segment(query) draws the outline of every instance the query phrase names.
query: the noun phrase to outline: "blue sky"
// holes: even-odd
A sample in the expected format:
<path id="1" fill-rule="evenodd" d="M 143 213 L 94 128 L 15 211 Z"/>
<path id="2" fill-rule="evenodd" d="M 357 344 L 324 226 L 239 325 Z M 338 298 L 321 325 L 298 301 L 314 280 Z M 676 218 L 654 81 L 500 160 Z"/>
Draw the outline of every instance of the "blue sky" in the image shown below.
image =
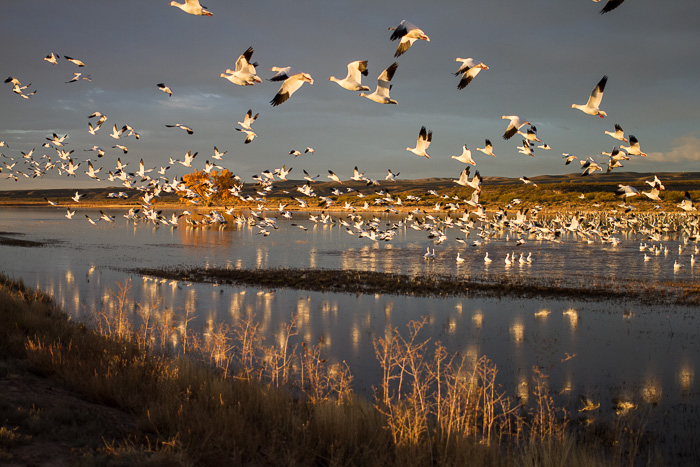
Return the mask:
<path id="1" fill-rule="evenodd" d="M 245 3 L 216 0 L 202 1 L 215 16 L 199 17 L 186 14 L 162 0 L 124 0 L 120 2 L 26 0 L 0 3 L 1 77 L 13 76 L 38 91 L 29 101 L 14 94 L 9 83 L 0 88 L 0 139 L 10 145 L 0 149 L 9 158 L 32 149 L 55 158 L 55 151 L 40 146 L 51 133 L 68 134 L 66 149 L 74 149 L 74 161 L 96 156 L 83 150 L 98 144 L 108 153 L 96 163 L 112 170 L 118 158 L 134 167 L 142 157 L 149 168 L 168 164 L 169 158 L 182 159 L 186 151 L 199 152 L 194 165 L 199 168 L 212 159 L 214 145 L 227 152 L 221 164 L 249 183 L 253 174 L 285 165 L 295 168 L 289 178 L 301 178 L 302 169 L 324 176 L 329 168 L 346 180 L 356 165 L 371 178 L 383 178 L 389 167 L 402 178 L 457 177 L 465 165 L 452 159 L 467 143 L 482 175 L 518 177 L 579 171 L 576 165 L 565 166 L 560 155 L 565 152 L 586 158 L 610 150 L 618 142 L 603 133 L 617 123 L 638 138 L 647 157 L 626 161 L 624 170 L 649 172 L 697 171 L 700 158 L 700 63 L 698 59 L 700 4 L 697 0 L 629 0 L 607 15 L 597 14 L 602 4 L 586 0 L 500 0 L 496 2 L 352 1 L 261 1 Z M 378 74 L 395 60 L 399 62 L 391 93 L 398 106 L 376 104 L 327 80 L 332 75 L 344 77 L 348 61 L 368 59 L 369 75 L 362 81 L 374 89 Z M 534 159 L 517 153 L 521 138 L 501 139 L 507 123 L 500 115 L 519 115 L 536 125 L 539 137 L 554 149 L 536 150 Z M 314 85 L 305 84 L 291 99 L 274 109 L 269 103 L 280 85 L 265 80 L 273 75 L 269 67 L 289 65 L 314 77 Z M 263 82 L 254 86 L 237 86 L 218 76 L 251 45 Z M 414 23 L 432 39 L 429 43 L 419 41 L 399 59 L 392 57 L 398 43 L 390 41 L 388 27 L 398 25 L 403 18 Z M 85 175 L 69 179 L 54 172 L 43 179 L 10 181 L 1 173 L 0 190 L 65 186 L 95 186 Z M 583 103 L 603 74 L 609 77 L 601 107 L 609 116 L 602 120 L 568 107 L 573 103 Z M 473 57 L 489 65 L 465 90 L 457 90 L 456 57 Z M 423 125 L 434 132 L 428 160 L 408 152 Z M 249 109 L 261 114 L 253 126 L 259 138 L 244 146 L 245 135 L 233 130 Z M 108 134 L 113 124 L 133 126 L 143 137 L 113 140 Z M 96 110 L 109 116 L 105 126 L 94 136 L 87 132 L 88 115 Z M 42 59 L 50 52 L 82 59 L 88 66 L 80 68 L 62 59 L 56 67 Z M 475 151 L 487 137 L 494 143 L 495 159 Z M 92 80 L 65 84 L 76 71 L 92 75 Z M 317 154 L 294 157 L 288 151 L 313 146 Z M 185 123 L 196 131 L 192 136 L 164 124 Z M 155 87 L 163 81 L 175 92 L 170 98 Z M 112 147 L 116 142 L 130 148 L 127 156 Z M 189 170 L 178 165 L 169 174 L 181 176 Z"/>

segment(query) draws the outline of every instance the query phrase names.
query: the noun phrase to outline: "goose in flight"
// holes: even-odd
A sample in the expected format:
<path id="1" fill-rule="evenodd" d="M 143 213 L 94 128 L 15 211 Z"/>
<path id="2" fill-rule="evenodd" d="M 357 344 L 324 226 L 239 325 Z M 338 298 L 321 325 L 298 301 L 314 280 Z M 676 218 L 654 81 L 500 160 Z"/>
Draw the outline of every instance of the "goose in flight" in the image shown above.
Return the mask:
<path id="1" fill-rule="evenodd" d="M 228 69 L 223 73 L 218 76 L 225 78 L 234 84 L 239 85 L 251 86 L 262 81 L 260 77 L 256 73 L 255 67 L 257 66 L 257 63 L 251 63 L 250 61 L 254 52 L 252 45 L 244 53 L 240 55 L 236 61 L 234 70 Z"/>
<path id="2" fill-rule="evenodd" d="M 475 166 L 477 164 L 476 163 L 472 157 L 471 152 L 467 147 L 466 143 L 463 147 L 462 154 L 459 156 L 451 156 L 451 158 L 455 159 L 461 162 Z"/>
<path id="3" fill-rule="evenodd" d="M 91 161 L 88 160 L 88 168 L 85 172 L 89 177 L 99 181 L 99 179 L 96 174 L 103 168 L 101 167 L 96 170 L 94 168 Z"/>
<path id="4" fill-rule="evenodd" d="M 394 173 L 389 169 L 387 170 L 387 175 L 385 176 L 385 180 L 389 181 L 393 181 L 395 182 L 397 177 L 399 176 L 400 172 Z"/>
<path id="5" fill-rule="evenodd" d="M 158 83 L 157 85 L 158 89 L 169 95 L 171 97 L 173 93 L 172 92 L 170 88 L 164 83 Z"/>
<path id="6" fill-rule="evenodd" d="M 619 184 L 618 187 L 620 187 L 616 190 L 618 195 L 626 198 L 628 197 L 639 196 L 640 194 L 638 190 L 632 186 Z"/>
<path id="7" fill-rule="evenodd" d="M 665 187 L 658 178 L 658 176 L 654 175 L 654 180 L 650 181 L 646 180 L 645 183 L 649 184 L 650 186 L 659 190 L 660 191 L 665 190 Z"/>
<path id="8" fill-rule="evenodd" d="M 470 187 L 480 192 L 481 178 L 478 170 L 470 181 L 469 179 L 470 171 L 470 167 L 468 166 L 461 172 L 459 180 L 454 180 L 454 182 L 462 186 Z"/>
<path id="9" fill-rule="evenodd" d="M 455 60 L 463 63 L 454 74 L 456 76 L 462 75 L 458 87 L 459 90 L 464 89 L 478 74 L 482 70 L 489 70 L 488 66 L 481 62 L 477 61 L 472 58 L 455 58 Z"/>
<path id="10" fill-rule="evenodd" d="M 183 11 L 189 14 L 200 16 L 213 16 L 213 14 L 207 10 L 204 6 L 200 5 L 199 0 L 185 0 L 185 3 L 179 3 L 173 0 L 169 5 L 177 7 Z"/>
<path id="11" fill-rule="evenodd" d="M 334 76 L 330 76 L 329 80 L 335 82 L 345 89 L 353 91 L 370 91 L 369 87 L 361 84 L 361 78 L 368 75 L 367 65 L 368 61 L 366 60 L 351 61 L 347 66 L 348 73 L 345 78 L 339 79 Z"/>
<path id="12" fill-rule="evenodd" d="M 187 135 L 191 135 L 194 133 L 193 129 L 183 124 L 178 123 L 176 124 L 165 124 L 166 127 L 171 128 L 180 128 L 184 130 L 189 134 Z"/>
<path id="13" fill-rule="evenodd" d="M 629 135 L 629 141 L 630 147 L 620 145 L 620 149 L 624 150 L 628 155 L 636 155 L 644 157 L 647 157 L 647 154 L 641 151 L 640 145 L 637 139 L 634 135 Z"/>
<path id="14" fill-rule="evenodd" d="M 277 106 L 287 101 L 291 96 L 295 92 L 306 82 L 313 85 L 314 81 L 310 75 L 306 73 L 299 73 L 286 78 L 277 93 L 269 103 L 273 106 Z"/>
<path id="15" fill-rule="evenodd" d="M 328 178 L 341 184 L 342 184 L 342 182 L 339 178 L 332 170 L 328 170 L 329 174 L 327 177 Z"/>
<path id="16" fill-rule="evenodd" d="M 517 133 L 519 129 L 526 125 L 532 125 L 527 121 L 522 121 L 520 117 L 515 115 L 509 116 L 504 115 L 500 119 L 510 120 L 510 122 L 506 129 L 502 139 L 508 140 Z"/>
<path id="17" fill-rule="evenodd" d="M 249 110 L 246 114 L 243 122 L 236 122 L 243 128 L 248 130 L 252 130 L 251 126 L 258 117 L 260 113 L 256 113 L 253 117 L 252 113 L 252 109 L 249 109 Z"/>
<path id="18" fill-rule="evenodd" d="M 694 205 L 691 197 L 688 191 L 686 191 L 684 197 L 683 201 L 679 204 L 676 206 L 682 209 L 687 212 L 694 211 L 698 210 L 697 209 Z"/>
<path id="19" fill-rule="evenodd" d="M 573 104 L 569 107 L 578 109 L 589 115 L 596 115 L 603 119 L 607 114 L 599 108 L 602 100 L 605 87 L 608 78 L 605 74 L 592 91 L 586 104 L 585 105 L 577 104 Z"/>
<path id="20" fill-rule="evenodd" d="M 213 159 L 222 160 L 222 156 L 226 154 L 229 151 L 226 151 L 220 152 L 216 146 L 214 148 L 214 152 Z"/>
<path id="21" fill-rule="evenodd" d="M 64 55 L 64 58 L 69 61 L 73 63 L 79 67 L 84 67 L 86 66 L 85 63 L 78 59 L 75 59 L 71 57 L 67 56 Z"/>
<path id="22" fill-rule="evenodd" d="M 311 147 L 306 147 L 304 151 L 304 153 L 308 153 L 315 154 L 315 149 Z"/>
<path id="23" fill-rule="evenodd" d="M 614 132 L 610 131 L 604 131 L 604 134 L 606 134 L 616 139 L 624 142 L 628 142 L 627 137 L 626 139 L 624 135 L 624 131 L 622 128 L 619 124 L 615 124 L 614 126 L 615 130 Z"/>
<path id="24" fill-rule="evenodd" d="M 408 50 L 413 44 L 418 39 L 430 42 L 429 38 L 423 31 L 413 24 L 403 19 L 397 27 L 389 27 L 388 30 L 394 31 L 390 37 L 391 42 L 392 41 L 400 39 L 399 45 L 394 55 L 395 58 L 400 56 Z"/>
<path id="25" fill-rule="evenodd" d="M 51 52 L 43 59 L 51 64 L 58 65 L 58 58 L 59 58 L 55 53 Z"/>
<path id="26" fill-rule="evenodd" d="M 528 178 L 529 177 L 523 176 L 518 179 L 523 182 L 525 184 L 530 184 L 534 186 L 535 187 L 539 186 Z"/>
<path id="27" fill-rule="evenodd" d="M 491 142 L 489 139 L 485 139 L 485 143 L 484 148 L 478 148 L 478 147 L 475 149 L 487 155 L 489 155 L 493 157 L 496 157 L 494 153 L 493 152 L 493 147 Z"/>
<path id="28" fill-rule="evenodd" d="M 362 92 L 358 95 L 364 97 L 365 97 L 375 102 L 383 104 L 398 104 L 397 101 L 390 98 L 391 80 L 398 67 L 398 63 L 395 62 L 385 69 L 379 76 L 377 80 L 377 87 L 375 91 L 369 94 Z"/>
<path id="29" fill-rule="evenodd" d="M 430 158 L 427 152 L 427 150 L 432 140 L 432 131 L 427 131 L 425 127 L 426 126 L 422 126 L 417 140 L 416 147 L 414 148 L 407 147 L 406 150 L 411 152 L 415 154 L 426 158 Z"/>
<path id="30" fill-rule="evenodd" d="M 604 14 L 611 11 L 621 5 L 624 1 L 625 0 L 607 0 L 607 2 L 604 6 L 599 12 L 600 14 Z M 592 0 L 595 2 L 599 2 L 601 0 Z"/>
<path id="31" fill-rule="evenodd" d="M 244 144 L 248 144 L 252 142 L 253 140 L 257 135 L 254 131 L 247 129 L 245 129 L 235 128 L 236 131 L 242 132 L 246 134 L 246 138 Z"/>

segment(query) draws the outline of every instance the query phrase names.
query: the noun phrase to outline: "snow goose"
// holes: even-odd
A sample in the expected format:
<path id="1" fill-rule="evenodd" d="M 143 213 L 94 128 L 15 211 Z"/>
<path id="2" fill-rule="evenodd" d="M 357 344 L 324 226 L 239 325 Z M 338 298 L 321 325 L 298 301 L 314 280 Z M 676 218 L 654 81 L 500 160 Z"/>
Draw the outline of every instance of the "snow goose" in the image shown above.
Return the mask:
<path id="1" fill-rule="evenodd" d="M 493 260 L 489 258 L 489 256 L 488 252 L 486 252 L 484 258 L 484 263 L 487 264 L 491 263 L 492 261 Z"/>
<path id="2" fill-rule="evenodd" d="M 389 169 L 387 170 L 387 175 L 385 176 L 385 180 L 395 182 L 397 177 L 399 176 L 400 172 L 394 173 Z"/>
<path id="3" fill-rule="evenodd" d="M 468 149 L 466 143 L 463 147 L 462 154 L 458 156 L 453 155 L 451 158 L 455 159 L 461 162 L 475 166 L 476 164 L 473 158 L 472 159 L 471 151 Z"/>
<path id="4" fill-rule="evenodd" d="M 531 181 L 528 177 L 524 176 L 523 176 L 518 179 L 521 181 L 525 184 L 530 184 L 534 186 L 532 187 L 537 187 L 537 184 Z"/>
<path id="5" fill-rule="evenodd" d="M 608 79 L 607 75 L 604 75 L 592 91 L 586 104 L 585 105 L 577 104 L 573 104 L 569 107 L 581 110 L 586 114 L 599 116 L 601 119 L 608 115 L 605 112 L 599 109 L 599 107 L 603 97 L 604 89 Z"/>
<path id="6" fill-rule="evenodd" d="M 244 144 L 248 144 L 252 142 L 253 140 L 257 135 L 254 131 L 247 129 L 245 129 L 235 128 L 236 131 L 242 132 L 246 134 L 246 138 Z"/>
<path id="7" fill-rule="evenodd" d="M 240 55 L 236 61 L 234 70 L 228 69 L 223 73 L 218 76 L 225 78 L 234 84 L 250 86 L 263 81 L 257 76 L 255 68 L 258 63 L 251 63 L 250 61 L 254 52 L 252 45 L 244 53 Z"/>
<path id="8" fill-rule="evenodd" d="M 391 87 L 390 82 L 399 64 L 395 62 L 385 69 L 379 76 L 377 82 L 377 87 L 375 91 L 369 94 L 362 92 L 358 95 L 364 97 L 365 97 L 375 102 L 383 104 L 398 104 L 397 101 L 390 98 L 390 91 Z"/>
<path id="9" fill-rule="evenodd" d="M 73 63 L 79 67 L 84 67 L 86 66 L 85 63 L 78 59 L 75 59 L 71 57 L 67 56 L 64 55 L 64 58 L 69 61 Z"/>
<path id="10" fill-rule="evenodd" d="M 529 156 L 534 157 L 534 153 L 530 144 L 526 139 L 523 139 L 522 144 L 519 148 L 518 151 L 520 153 Z"/>
<path id="11" fill-rule="evenodd" d="M 639 196 L 640 194 L 638 190 L 632 186 L 619 184 L 618 187 L 620 187 L 616 190 L 618 195 L 626 198 L 628 197 Z"/>
<path id="12" fill-rule="evenodd" d="M 43 59 L 51 64 L 58 65 L 58 57 L 54 52 L 50 53 Z"/>
<path id="13" fill-rule="evenodd" d="M 298 73 L 285 79 L 282 85 L 275 96 L 269 103 L 273 106 L 277 106 L 287 101 L 291 96 L 295 92 L 306 82 L 312 85 L 314 82 L 312 77 L 306 73 Z"/>
<path id="14" fill-rule="evenodd" d="M 414 148 L 407 147 L 406 150 L 411 152 L 421 157 L 430 158 L 427 152 L 428 147 L 431 143 L 432 137 L 432 131 L 427 131 L 425 127 L 426 126 L 422 126 L 417 140 L 416 147 Z"/>
<path id="15" fill-rule="evenodd" d="M 341 184 L 342 184 L 342 182 L 339 178 L 332 170 L 328 170 L 329 174 L 327 177 L 328 178 Z"/>
<path id="16" fill-rule="evenodd" d="M 343 88 L 352 91 L 370 91 L 369 87 L 361 84 L 361 76 L 368 76 L 367 65 L 367 60 L 360 60 L 351 62 L 347 66 L 347 75 L 344 79 L 339 79 L 332 75 L 328 80 L 335 82 Z"/>
<path id="17" fill-rule="evenodd" d="M 484 63 L 477 61 L 472 58 L 456 58 L 455 60 L 463 63 L 453 75 L 458 76 L 461 74 L 461 78 L 458 87 L 459 90 L 464 89 L 478 74 L 482 69 L 486 70 L 490 69 Z"/>
<path id="18" fill-rule="evenodd" d="M 173 93 L 172 92 L 170 88 L 164 83 L 158 83 L 157 85 L 158 89 L 169 95 L 171 97 Z"/>
<path id="19" fill-rule="evenodd" d="M 604 14 L 611 11 L 621 5 L 624 1 L 625 0 L 607 0 L 607 2 L 604 6 L 599 12 L 600 14 Z M 599 2 L 601 0 L 592 0 L 595 2 Z"/>
<path id="20" fill-rule="evenodd" d="M 391 42 L 392 41 L 400 39 L 399 45 L 393 57 L 398 57 L 407 51 L 413 44 L 418 39 L 430 42 L 429 38 L 423 31 L 413 24 L 405 20 L 404 20 L 396 27 L 389 27 L 388 30 L 394 31 L 390 37 Z"/>
<path id="21" fill-rule="evenodd" d="M 249 110 L 246 114 L 243 122 L 236 122 L 243 128 L 248 130 L 252 130 L 251 126 L 258 117 L 260 113 L 256 113 L 253 117 L 252 113 L 252 109 L 249 109 Z"/>
<path id="22" fill-rule="evenodd" d="M 213 158 L 218 160 L 222 160 L 222 156 L 226 154 L 229 151 L 226 151 L 220 152 L 216 146 L 214 148 L 214 155 L 212 156 Z"/>
<path id="23" fill-rule="evenodd" d="M 177 7 L 183 11 L 189 14 L 200 16 L 212 16 L 214 15 L 201 5 L 200 6 L 199 0 L 185 0 L 185 3 L 179 3 L 175 1 L 171 1 L 169 5 Z"/>
<path id="24" fill-rule="evenodd" d="M 526 125 L 530 125 L 530 122 L 526 121 L 522 121 L 520 117 L 515 115 L 509 116 L 504 115 L 500 119 L 511 120 L 502 138 L 508 140 L 517 133 L 519 129 Z"/>
<path id="25" fill-rule="evenodd" d="M 463 263 L 466 260 L 460 256 L 460 252 L 458 252 L 457 255 L 456 259 L 456 263 L 459 264 Z"/>
<path id="26" fill-rule="evenodd" d="M 654 187 L 648 192 L 642 191 L 641 193 L 643 194 L 650 199 L 658 201 L 661 201 L 660 195 L 660 191 L 658 188 Z"/>
<path id="27" fill-rule="evenodd" d="M 305 155 L 307 153 L 315 154 L 315 149 L 311 147 L 306 147 L 304 151 Z"/>
<path id="28" fill-rule="evenodd" d="M 694 211 L 698 210 L 697 209 L 694 205 L 691 197 L 688 191 L 686 191 L 685 194 L 683 201 L 679 204 L 676 206 L 687 212 Z"/>
<path id="29" fill-rule="evenodd" d="M 487 155 L 489 155 L 493 157 L 496 157 L 494 153 L 493 152 L 493 147 L 491 142 L 489 139 L 485 139 L 485 144 L 484 148 L 478 148 L 478 147 L 475 149 Z"/>
<path id="30" fill-rule="evenodd" d="M 604 134 L 606 134 L 616 139 L 621 141 L 628 142 L 627 137 L 626 139 L 624 135 L 624 131 L 622 128 L 619 124 L 615 124 L 614 126 L 615 130 L 614 132 L 610 131 L 604 131 Z"/>
<path id="31" fill-rule="evenodd" d="M 629 135 L 629 141 L 630 147 L 620 145 L 620 149 L 624 150 L 628 155 L 636 155 L 644 157 L 647 157 L 647 154 L 641 151 L 640 145 L 637 139 L 634 135 Z"/>
<path id="32" fill-rule="evenodd" d="M 289 154 L 294 156 L 295 157 L 296 157 L 302 154 L 299 150 L 293 149 L 289 151 Z"/>
<path id="33" fill-rule="evenodd" d="M 193 129 L 183 124 L 177 123 L 175 124 L 165 124 L 166 127 L 171 128 L 180 128 L 188 133 L 188 135 L 192 135 L 194 133 Z"/>

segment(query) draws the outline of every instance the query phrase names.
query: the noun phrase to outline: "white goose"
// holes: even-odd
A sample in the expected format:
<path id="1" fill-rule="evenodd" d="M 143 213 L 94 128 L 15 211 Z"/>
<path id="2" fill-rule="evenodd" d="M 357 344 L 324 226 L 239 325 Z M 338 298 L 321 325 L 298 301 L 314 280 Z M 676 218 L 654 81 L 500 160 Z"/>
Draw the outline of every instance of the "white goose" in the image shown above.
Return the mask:
<path id="1" fill-rule="evenodd" d="M 361 79 L 362 75 L 366 76 L 368 75 L 367 66 L 367 60 L 359 60 L 351 62 L 347 66 L 348 73 L 346 77 L 342 79 L 339 79 L 334 76 L 330 76 L 329 80 L 335 82 L 345 89 L 353 91 L 370 91 L 369 87 L 361 84 Z"/>
<path id="2" fill-rule="evenodd" d="M 286 78 L 275 96 L 269 103 L 273 106 L 277 106 L 287 101 L 291 96 L 295 92 L 306 82 L 312 85 L 314 82 L 312 77 L 306 73 L 299 73 Z"/>
<path id="3" fill-rule="evenodd" d="M 614 126 L 615 130 L 614 132 L 608 131 L 604 131 L 604 134 L 606 134 L 616 139 L 621 141 L 628 142 L 627 137 L 626 139 L 624 135 L 624 131 L 622 128 L 619 124 L 615 124 Z"/>
<path id="4" fill-rule="evenodd" d="M 585 105 L 577 104 L 573 104 L 569 107 L 578 109 L 589 115 L 595 115 L 603 118 L 608 115 L 599 108 L 603 97 L 604 89 L 608 78 L 605 74 L 601 80 L 600 80 L 591 93 L 587 102 Z"/>
<path id="5" fill-rule="evenodd" d="M 413 44 L 418 39 L 430 42 L 429 38 L 423 31 L 413 24 L 405 20 L 404 20 L 396 27 L 389 27 L 388 30 L 394 31 L 390 37 L 392 41 L 400 39 L 399 45 L 393 57 L 398 57 L 407 51 Z"/>
<path id="6" fill-rule="evenodd" d="M 517 133 L 519 129 L 526 125 L 530 125 L 530 122 L 526 121 L 522 121 L 520 117 L 515 115 L 509 116 L 504 115 L 500 119 L 511 120 L 502 138 L 508 140 Z"/>
<path id="7" fill-rule="evenodd" d="M 647 154 L 641 151 L 640 145 L 637 139 L 634 135 L 630 135 L 629 140 L 630 146 L 628 147 L 620 144 L 620 149 L 624 150 L 629 155 L 636 155 L 644 157 L 647 157 Z"/>
<path id="8" fill-rule="evenodd" d="M 212 16 L 214 15 L 201 5 L 200 6 L 199 0 L 185 0 L 185 3 L 179 3 L 175 1 L 171 1 L 169 5 L 177 7 L 183 11 L 189 14 L 200 16 Z"/>
<path id="9" fill-rule="evenodd" d="M 379 76 L 377 82 L 377 87 L 375 91 L 369 94 L 362 92 L 358 95 L 364 97 L 365 97 L 375 102 L 383 104 L 398 104 L 397 101 L 390 98 L 390 91 L 391 87 L 390 82 L 399 64 L 395 62 L 385 69 Z"/>
<path id="10" fill-rule="evenodd" d="M 493 147 L 491 142 L 489 139 L 485 139 L 485 144 L 484 148 L 477 148 L 475 149 L 487 155 L 489 155 L 493 157 L 496 157 L 494 153 L 493 152 Z"/>
<path id="11" fill-rule="evenodd" d="M 481 70 L 487 70 L 490 68 L 481 62 L 477 61 L 472 58 L 456 58 L 455 60 L 463 63 L 454 74 L 456 76 L 462 75 L 457 89 L 463 89 L 478 75 Z"/>
<path id="12" fill-rule="evenodd" d="M 250 86 L 262 82 L 261 78 L 257 76 L 255 68 L 258 63 L 251 63 L 250 61 L 254 52 L 253 47 L 249 47 L 245 52 L 240 55 L 236 61 L 234 70 L 228 69 L 218 77 L 222 77 L 237 85 Z"/>
<path id="13" fill-rule="evenodd" d="M 431 143 L 432 137 L 432 131 L 427 131 L 425 127 L 426 126 L 422 126 L 417 140 L 416 147 L 414 148 L 407 147 L 406 150 L 411 152 L 421 157 L 430 158 L 427 152 L 428 147 Z"/>
<path id="14" fill-rule="evenodd" d="M 249 109 L 249 110 L 246 114 L 243 122 L 236 122 L 243 128 L 248 130 L 252 130 L 251 126 L 259 116 L 259 113 L 256 113 L 253 117 L 252 113 L 252 109 Z"/>
<path id="15" fill-rule="evenodd" d="M 466 143 L 464 146 L 463 144 L 463 150 L 461 155 L 459 156 L 451 156 L 451 158 L 455 159 L 461 162 L 475 166 L 477 164 L 476 163 L 472 157 L 471 152 L 467 147 Z"/>

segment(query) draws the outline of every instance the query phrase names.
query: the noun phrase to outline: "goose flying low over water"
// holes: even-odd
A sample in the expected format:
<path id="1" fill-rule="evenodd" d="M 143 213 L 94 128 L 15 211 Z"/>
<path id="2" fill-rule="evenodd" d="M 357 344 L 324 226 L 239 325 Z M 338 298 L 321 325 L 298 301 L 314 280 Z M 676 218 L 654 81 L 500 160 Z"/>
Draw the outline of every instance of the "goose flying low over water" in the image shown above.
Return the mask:
<path id="1" fill-rule="evenodd" d="M 351 62 L 347 66 L 348 73 L 345 78 L 339 79 L 334 76 L 330 76 L 329 80 L 335 82 L 345 89 L 352 91 L 370 91 L 369 87 L 361 84 L 361 78 L 368 75 L 367 64 L 367 60 L 360 60 Z"/>
<path id="2" fill-rule="evenodd" d="M 455 58 L 455 60 L 463 63 L 454 74 L 456 76 L 462 75 L 458 87 L 459 90 L 463 89 L 478 75 L 481 70 L 486 70 L 490 69 L 484 63 L 477 61 L 472 58 Z"/>
<path id="3" fill-rule="evenodd" d="M 174 6 L 189 14 L 200 16 L 213 16 L 213 14 L 207 10 L 204 6 L 200 5 L 199 0 L 185 0 L 185 3 L 179 3 L 173 0 L 169 5 Z"/>
<path id="4" fill-rule="evenodd" d="M 599 108 L 602 100 L 605 87 L 608 79 L 606 74 L 598 83 L 592 91 L 586 104 L 585 105 L 577 104 L 573 104 L 569 107 L 578 109 L 589 115 L 595 115 L 603 118 L 608 115 Z"/>
<path id="5" fill-rule="evenodd" d="M 389 27 L 388 30 L 392 30 L 393 32 L 389 39 L 392 41 L 400 39 L 399 45 L 393 57 L 399 57 L 409 49 L 417 39 L 424 40 L 430 42 L 429 38 L 423 31 L 413 24 L 405 20 L 404 20 L 396 27 Z"/>
<path id="6" fill-rule="evenodd" d="M 299 73 L 286 78 L 277 93 L 269 103 L 273 106 L 277 106 L 285 102 L 306 82 L 313 85 L 314 81 L 310 75 L 306 73 Z"/>
<path id="7" fill-rule="evenodd" d="M 379 76 L 377 80 L 377 87 L 375 91 L 369 94 L 362 92 L 358 96 L 364 97 L 381 104 L 398 104 L 397 101 L 390 98 L 390 94 L 391 86 L 390 82 L 394 75 L 399 64 L 395 62 L 385 69 Z"/>
<path id="8" fill-rule="evenodd" d="M 416 147 L 414 148 L 407 147 L 406 150 L 411 152 L 415 154 L 426 158 L 430 158 L 427 152 L 427 150 L 432 140 L 432 131 L 427 131 L 425 127 L 426 126 L 422 126 L 417 140 Z"/>

